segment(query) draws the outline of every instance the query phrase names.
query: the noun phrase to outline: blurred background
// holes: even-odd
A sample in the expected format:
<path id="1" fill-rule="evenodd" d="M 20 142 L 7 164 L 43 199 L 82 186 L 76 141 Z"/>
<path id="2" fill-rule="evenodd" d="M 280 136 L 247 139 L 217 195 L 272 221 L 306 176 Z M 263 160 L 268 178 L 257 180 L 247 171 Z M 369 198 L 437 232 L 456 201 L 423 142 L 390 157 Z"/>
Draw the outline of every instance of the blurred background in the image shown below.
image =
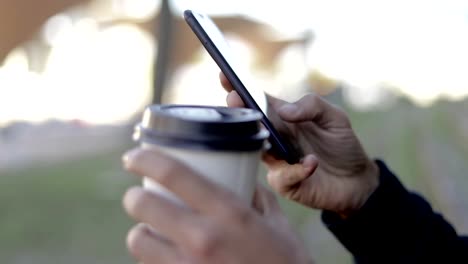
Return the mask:
<path id="1" fill-rule="evenodd" d="M 315 92 L 345 109 L 350 115 L 354 128 L 371 156 L 384 159 L 408 187 L 421 193 L 456 226 L 459 232 L 468 233 L 468 74 L 468 1 L 336 1 L 290 1 L 86 0 L 0 0 L 0 263 L 18 264 L 29 263 L 134 263 L 125 248 L 125 234 L 133 223 L 122 211 L 120 199 L 126 188 L 140 182 L 122 170 L 119 156 L 135 144 L 131 139 L 132 130 L 145 106 L 154 102 L 224 105 L 225 93 L 218 83 L 218 69 L 185 24 L 181 14 L 184 9 L 190 8 L 210 14 L 227 37 L 233 49 L 255 78 L 253 84 L 269 93 L 293 102 L 306 93 Z M 282 205 L 317 263 L 351 263 L 350 255 L 335 240 L 319 221 L 319 213 L 281 199 Z M 261 167 L 260 178 L 266 171 Z"/>

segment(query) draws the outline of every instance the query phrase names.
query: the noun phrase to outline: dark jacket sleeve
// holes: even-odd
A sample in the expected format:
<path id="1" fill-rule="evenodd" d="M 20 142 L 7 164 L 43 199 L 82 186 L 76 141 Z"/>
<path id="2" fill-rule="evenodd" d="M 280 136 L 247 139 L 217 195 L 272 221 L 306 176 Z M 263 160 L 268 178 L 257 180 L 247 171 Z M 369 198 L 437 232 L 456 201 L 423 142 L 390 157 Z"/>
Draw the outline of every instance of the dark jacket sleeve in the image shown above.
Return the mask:
<path id="1" fill-rule="evenodd" d="M 322 220 L 339 241 L 352 253 L 357 263 L 468 263 L 468 238 L 458 236 L 454 228 L 440 215 L 434 212 L 428 202 L 418 195 L 407 190 L 381 161 L 377 161 L 380 171 L 380 183 L 378 188 L 370 197 L 361 210 L 344 220 L 334 213 L 326 211 L 322 213 Z"/>

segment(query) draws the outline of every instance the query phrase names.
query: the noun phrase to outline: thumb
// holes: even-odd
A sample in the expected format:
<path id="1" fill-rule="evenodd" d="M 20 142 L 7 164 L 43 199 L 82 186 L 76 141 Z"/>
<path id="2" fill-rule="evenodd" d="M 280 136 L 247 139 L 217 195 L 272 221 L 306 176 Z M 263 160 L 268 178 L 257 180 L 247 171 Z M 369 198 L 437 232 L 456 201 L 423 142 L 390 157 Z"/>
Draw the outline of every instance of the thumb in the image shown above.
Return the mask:
<path id="1" fill-rule="evenodd" d="M 317 158 L 313 155 L 309 154 L 310 155 L 305 156 L 301 162 L 296 164 L 291 165 L 283 160 L 277 160 L 273 157 L 264 157 L 264 161 L 267 165 L 269 170 L 267 177 L 267 179 L 272 188 L 282 194 L 286 194 L 293 188 L 311 176 L 318 166 L 318 162 Z"/>
<path id="2" fill-rule="evenodd" d="M 284 121 L 293 122 L 299 122 L 312 121 L 323 126 L 349 126 L 349 122 L 347 116 L 341 110 L 314 94 L 309 94 L 294 103 L 285 104 L 278 109 L 278 114 Z"/>

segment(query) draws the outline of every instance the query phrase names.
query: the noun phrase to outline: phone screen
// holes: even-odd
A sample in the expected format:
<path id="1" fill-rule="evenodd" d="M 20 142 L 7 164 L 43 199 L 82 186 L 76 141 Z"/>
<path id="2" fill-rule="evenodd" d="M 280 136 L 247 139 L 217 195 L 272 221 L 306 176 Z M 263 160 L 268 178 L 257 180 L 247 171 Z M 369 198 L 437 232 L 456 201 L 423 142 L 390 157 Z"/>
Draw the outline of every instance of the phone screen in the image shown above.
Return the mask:
<path id="1" fill-rule="evenodd" d="M 229 46 L 222 33 L 209 16 L 188 10 L 187 9 L 184 13 L 185 20 L 211 56 L 242 99 L 247 107 L 260 111 L 263 115 L 262 122 L 265 127 L 269 130 L 270 134 L 269 142 L 272 146 L 272 151 L 274 155 L 286 161 L 291 164 L 297 163 L 300 159 L 289 143 L 284 140 L 269 120 L 267 116 L 267 102 L 265 93 L 260 89 L 256 88 L 250 84 L 252 80 L 247 71 L 238 61 Z"/>

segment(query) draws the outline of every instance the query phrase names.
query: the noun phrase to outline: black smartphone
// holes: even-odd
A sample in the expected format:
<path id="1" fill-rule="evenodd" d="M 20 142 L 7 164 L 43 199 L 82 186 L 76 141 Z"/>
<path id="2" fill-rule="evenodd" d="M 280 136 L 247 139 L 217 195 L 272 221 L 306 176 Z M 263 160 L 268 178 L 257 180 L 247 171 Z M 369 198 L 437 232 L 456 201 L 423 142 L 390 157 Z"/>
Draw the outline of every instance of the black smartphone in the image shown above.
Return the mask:
<path id="1" fill-rule="evenodd" d="M 271 145 L 271 153 L 277 158 L 285 160 L 290 164 L 298 163 L 300 159 L 298 152 L 295 151 L 291 144 L 284 139 L 275 128 L 257 102 L 259 99 L 265 101 L 265 96 L 264 92 L 253 87 L 247 87 L 244 83 L 247 78 L 243 77 L 245 73 L 242 69 L 235 64 L 235 57 L 231 53 L 229 46 L 222 33 L 209 16 L 187 9 L 184 13 L 184 18 L 187 23 L 205 48 L 220 68 L 233 87 L 242 99 L 245 105 L 249 108 L 257 110 L 263 114 L 262 123 L 270 133 L 269 141 Z"/>

